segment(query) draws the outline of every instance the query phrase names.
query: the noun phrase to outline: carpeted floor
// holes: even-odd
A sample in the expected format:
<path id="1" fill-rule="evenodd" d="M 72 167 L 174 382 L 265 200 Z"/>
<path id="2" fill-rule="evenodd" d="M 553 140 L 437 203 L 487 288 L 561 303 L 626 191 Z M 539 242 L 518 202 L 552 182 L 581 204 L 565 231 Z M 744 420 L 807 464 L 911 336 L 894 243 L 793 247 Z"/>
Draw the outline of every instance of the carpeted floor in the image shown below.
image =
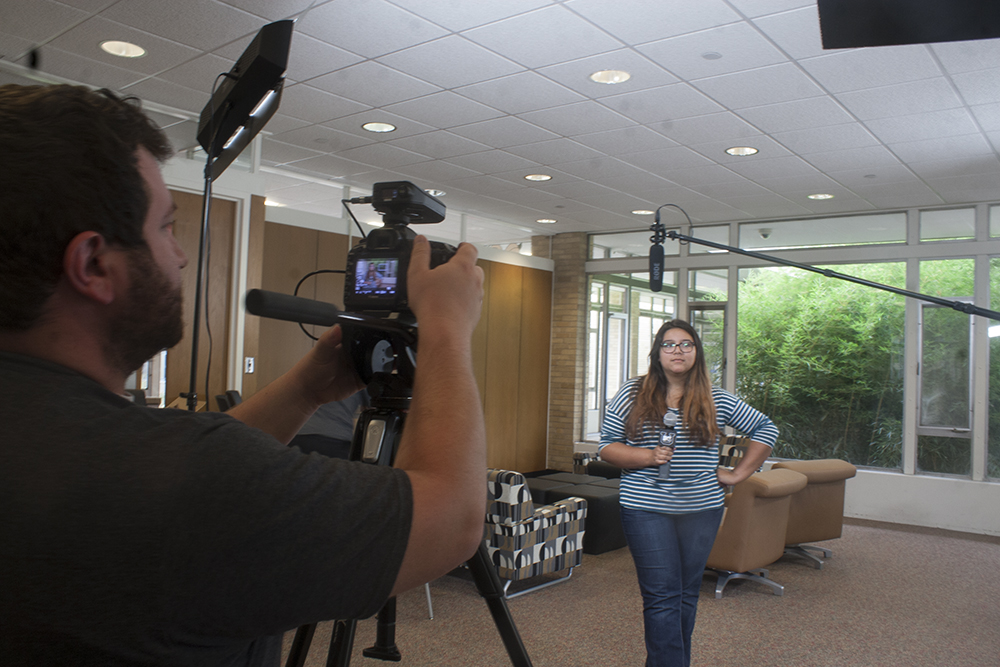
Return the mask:
<path id="1" fill-rule="evenodd" d="M 820 571 L 798 558 L 787 556 L 769 567 L 771 578 L 785 586 L 784 596 L 773 596 L 770 588 L 751 582 L 731 581 L 720 600 L 714 598 L 715 579 L 709 575 L 704 578 L 693 650 L 693 664 L 702 667 L 783 666 L 838 667 L 979 667 L 1000 665 L 1000 538 L 852 521 L 841 539 L 824 544 L 835 554 Z M 570 581 L 508 601 L 511 612 L 534 667 L 641 666 L 644 661 L 640 599 L 631 559 L 626 548 L 596 556 L 586 555 Z M 399 597 L 396 639 L 405 666 L 498 667 L 511 664 L 485 604 L 470 580 L 448 575 L 431 584 L 435 619 L 430 620 L 422 587 Z M 361 650 L 375 643 L 375 620 L 359 622 L 351 665 L 370 666 L 386 663 L 361 656 Z M 307 665 L 325 666 L 330 623 L 320 624 Z M 293 635 L 286 635 L 286 652 Z"/>

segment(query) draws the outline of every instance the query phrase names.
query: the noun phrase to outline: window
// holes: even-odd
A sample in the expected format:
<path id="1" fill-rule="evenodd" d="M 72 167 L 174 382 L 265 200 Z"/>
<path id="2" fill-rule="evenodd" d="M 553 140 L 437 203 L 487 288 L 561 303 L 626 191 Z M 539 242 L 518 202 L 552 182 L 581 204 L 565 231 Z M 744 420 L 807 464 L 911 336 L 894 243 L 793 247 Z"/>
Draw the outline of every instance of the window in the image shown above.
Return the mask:
<path id="1" fill-rule="evenodd" d="M 795 268 L 765 268 L 740 271 L 737 332 L 737 394 L 772 418 L 782 432 L 774 456 L 798 459 L 843 458 L 857 465 L 901 469 L 902 438 L 904 298 L 881 290 Z M 905 263 L 829 267 L 838 272 L 882 284 L 900 287 L 905 286 Z"/>

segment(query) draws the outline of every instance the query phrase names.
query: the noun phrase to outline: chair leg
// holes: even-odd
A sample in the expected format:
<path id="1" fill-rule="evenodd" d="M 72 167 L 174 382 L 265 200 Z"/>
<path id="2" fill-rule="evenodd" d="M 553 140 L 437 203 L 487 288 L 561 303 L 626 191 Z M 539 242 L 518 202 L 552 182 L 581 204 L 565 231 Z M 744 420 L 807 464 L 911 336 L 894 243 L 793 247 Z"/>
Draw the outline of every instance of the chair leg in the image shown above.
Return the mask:
<path id="1" fill-rule="evenodd" d="M 554 585 L 568 581 L 572 575 L 574 568 L 569 568 L 566 575 L 552 580 L 547 581 L 512 594 L 508 593 L 508 588 L 513 581 L 509 580 L 504 583 L 504 598 L 510 599 Z"/>
<path id="2" fill-rule="evenodd" d="M 431 594 L 430 590 L 429 583 L 425 583 L 425 591 L 428 609 L 428 615 L 430 620 L 434 619 Z"/>
<path id="3" fill-rule="evenodd" d="M 795 545 L 789 545 L 785 547 L 784 552 L 787 555 L 797 555 L 805 558 L 811 561 L 816 569 L 822 569 L 825 563 L 824 558 L 828 559 L 832 557 L 832 552 L 828 549 L 811 545 L 797 544 Z M 812 552 L 814 551 L 819 552 L 820 556 Z"/>
<path id="4" fill-rule="evenodd" d="M 768 578 L 768 570 L 761 568 L 754 569 L 746 572 L 739 573 L 727 570 L 712 568 L 706 568 L 706 570 L 715 573 L 718 577 L 715 595 L 716 599 L 721 599 L 723 590 L 730 581 L 736 579 L 744 579 L 764 584 L 770 586 L 774 595 L 778 596 L 782 596 L 784 591 L 784 587 Z"/>

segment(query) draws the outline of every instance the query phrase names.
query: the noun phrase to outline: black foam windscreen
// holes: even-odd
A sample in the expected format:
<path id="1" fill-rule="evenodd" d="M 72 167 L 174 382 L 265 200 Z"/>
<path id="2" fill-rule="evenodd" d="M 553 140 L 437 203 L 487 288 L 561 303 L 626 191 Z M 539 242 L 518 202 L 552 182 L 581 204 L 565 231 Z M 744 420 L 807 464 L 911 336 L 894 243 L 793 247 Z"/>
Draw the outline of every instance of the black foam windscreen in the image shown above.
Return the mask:
<path id="1" fill-rule="evenodd" d="M 823 49 L 832 49 L 986 39 L 1000 37 L 1000 3 L 995 0 L 817 0 Z"/>
<path id="2" fill-rule="evenodd" d="M 334 305 L 324 302 L 258 289 L 248 290 L 245 300 L 247 311 L 252 314 L 263 317 L 306 324 L 314 324 L 328 327 L 337 323 L 340 310 Z"/>
<path id="3" fill-rule="evenodd" d="M 649 260 L 650 290 L 654 292 L 658 292 L 662 290 L 662 285 L 664 265 L 664 250 L 661 244 L 653 244 L 650 249 Z"/>

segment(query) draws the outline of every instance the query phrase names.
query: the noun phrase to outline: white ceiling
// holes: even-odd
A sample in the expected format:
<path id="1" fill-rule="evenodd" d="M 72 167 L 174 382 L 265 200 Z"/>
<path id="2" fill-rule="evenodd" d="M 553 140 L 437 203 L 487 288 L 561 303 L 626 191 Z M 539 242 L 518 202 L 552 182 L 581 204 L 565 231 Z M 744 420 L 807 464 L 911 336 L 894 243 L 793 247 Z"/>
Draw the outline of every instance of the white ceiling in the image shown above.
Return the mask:
<path id="1" fill-rule="evenodd" d="M 562 232 L 642 229 L 652 221 L 630 213 L 668 203 L 680 205 L 696 223 L 822 215 L 1000 200 L 1000 40 L 823 51 L 815 0 L 317 0 L 296 25 L 281 108 L 266 128 L 262 162 L 269 167 L 315 177 L 307 182 L 269 173 L 268 199 L 307 211 L 339 216 L 341 190 L 316 183 L 316 177 L 369 190 L 373 182 L 403 179 L 448 192 L 443 199 L 451 211 L 466 211 L 470 241 Z M 229 69 L 265 22 L 302 15 L 312 0 L 4 0 L 0 5 L 0 60 L 26 65 L 31 49 L 39 47 L 41 74 L 122 91 L 196 118 L 208 100 L 215 76 Z M 194 145 L 195 122 L 157 113 L 179 150 Z M 129 60 L 106 55 L 97 45 L 107 39 L 129 40 L 148 49 L 146 57 Z M 587 76 L 600 69 L 626 69 L 633 78 L 617 86 L 592 83 Z M 397 131 L 379 136 L 360 129 L 368 121 L 393 122 Z M 739 144 L 760 148 L 756 157 L 732 158 L 723 150 Z M 547 183 L 530 183 L 522 177 L 533 172 L 553 175 Z M 0 71 L 0 82 L 24 80 L 9 68 Z M 833 200 L 813 201 L 807 194 L 835 194 Z M 555 225 L 536 224 L 537 218 L 557 218 Z"/>

